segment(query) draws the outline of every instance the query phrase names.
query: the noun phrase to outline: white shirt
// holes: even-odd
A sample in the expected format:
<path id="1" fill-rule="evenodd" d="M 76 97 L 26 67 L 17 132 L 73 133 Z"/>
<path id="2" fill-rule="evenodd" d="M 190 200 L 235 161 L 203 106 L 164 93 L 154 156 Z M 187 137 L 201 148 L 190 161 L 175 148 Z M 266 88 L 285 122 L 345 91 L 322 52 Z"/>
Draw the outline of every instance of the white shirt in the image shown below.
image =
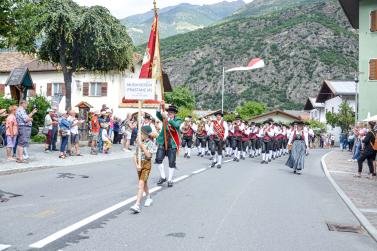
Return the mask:
<path id="1" fill-rule="evenodd" d="M 309 147 L 309 142 L 308 133 L 303 130 L 304 134 L 304 140 L 307 147 Z M 290 136 L 289 139 L 288 144 L 292 144 L 293 140 L 293 138 L 295 134 L 294 132 L 296 132 L 296 134 L 299 134 L 303 132 L 299 132 L 296 130 L 297 131 L 293 131 Z"/>
<path id="2" fill-rule="evenodd" d="M 76 117 L 69 116 L 68 118 L 68 122 L 69 120 L 72 124 L 71 128 L 70 130 L 71 134 L 77 134 L 79 133 L 78 126 L 78 119 L 74 118 Z M 75 124 L 77 125 L 74 125 Z"/>

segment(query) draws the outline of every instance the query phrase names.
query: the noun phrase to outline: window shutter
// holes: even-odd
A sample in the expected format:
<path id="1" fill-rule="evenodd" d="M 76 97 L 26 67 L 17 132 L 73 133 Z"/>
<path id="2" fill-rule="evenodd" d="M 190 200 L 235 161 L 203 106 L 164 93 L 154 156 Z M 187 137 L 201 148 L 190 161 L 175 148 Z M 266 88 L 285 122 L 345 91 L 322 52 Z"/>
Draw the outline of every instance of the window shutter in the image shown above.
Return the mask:
<path id="1" fill-rule="evenodd" d="M 65 83 L 62 83 L 62 85 L 61 92 L 63 96 L 66 96 L 66 90 Z"/>
<path id="2" fill-rule="evenodd" d="M 370 30 L 372 32 L 376 32 L 377 30 L 377 10 L 373 10 L 375 11 L 372 11 L 370 15 L 371 15 L 371 23 L 370 21 L 371 25 Z"/>
<path id="3" fill-rule="evenodd" d="M 101 86 L 101 96 L 107 96 L 107 83 L 102 83 Z"/>
<path id="4" fill-rule="evenodd" d="M 88 82 L 84 82 L 83 85 L 83 96 L 89 96 L 89 83 Z"/>
<path id="5" fill-rule="evenodd" d="M 4 95 L 5 93 L 5 84 L 0 84 L 0 95 Z"/>
<path id="6" fill-rule="evenodd" d="M 369 80 L 377 80 L 377 59 L 371 59 L 369 62 Z"/>
<path id="7" fill-rule="evenodd" d="M 48 83 L 47 86 L 47 96 L 52 96 L 52 83 Z"/>

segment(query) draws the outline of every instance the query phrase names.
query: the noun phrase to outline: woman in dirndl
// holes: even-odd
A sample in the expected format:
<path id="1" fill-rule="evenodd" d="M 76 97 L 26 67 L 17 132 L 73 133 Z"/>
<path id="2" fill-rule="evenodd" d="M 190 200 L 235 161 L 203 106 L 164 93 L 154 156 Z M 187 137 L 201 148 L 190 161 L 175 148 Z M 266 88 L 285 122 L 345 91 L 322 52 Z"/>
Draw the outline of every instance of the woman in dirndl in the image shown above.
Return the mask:
<path id="1" fill-rule="evenodd" d="M 294 124 L 296 124 L 295 128 L 291 134 L 289 139 L 288 144 L 291 148 L 291 153 L 286 163 L 287 166 L 293 169 L 294 174 L 301 174 L 301 172 L 304 168 L 304 164 L 305 156 L 308 152 L 309 141 L 308 138 L 308 133 L 304 131 L 304 124 L 302 121 L 298 121 Z"/>

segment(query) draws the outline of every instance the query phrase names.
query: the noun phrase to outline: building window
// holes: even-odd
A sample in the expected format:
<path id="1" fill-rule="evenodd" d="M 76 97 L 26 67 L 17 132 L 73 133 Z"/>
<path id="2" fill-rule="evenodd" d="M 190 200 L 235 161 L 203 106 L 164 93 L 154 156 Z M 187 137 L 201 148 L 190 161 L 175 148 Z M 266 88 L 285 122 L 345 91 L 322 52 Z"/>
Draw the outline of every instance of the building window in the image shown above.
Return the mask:
<path id="1" fill-rule="evenodd" d="M 52 83 L 52 94 L 53 96 L 58 95 L 59 95 L 63 94 L 63 90 L 64 86 L 63 88 L 64 83 Z"/>
<path id="2" fill-rule="evenodd" d="M 103 82 L 84 82 L 83 85 L 83 96 L 99 97 L 103 96 L 107 96 L 107 83 Z"/>
<path id="3" fill-rule="evenodd" d="M 373 10 L 375 11 L 371 11 L 370 17 L 371 15 L 370 30 L 372 32 L 377 32 L 377 10 Z"/>
<path id="4" fill-rule="evenodd" d="M 90 83 L 90 91 L 89 96 L 102 96 L 101 93 L 101 87 L 102 87 L 101 83 L 100 83 L 92 82 L 94 83 Z"/>
<path id="5" fill-rule="evenodd" d="M 369 80 L 377 80 L 377 59 L 370 59 L 369 64 Z"/>
<path id="6" fill-rule="evenodd" d="M 63 83 L 48 83 L 47 86 L 47 96 L 52 96 L 63 95 L 64 97 L 65 93 L 65 84 Z"/>

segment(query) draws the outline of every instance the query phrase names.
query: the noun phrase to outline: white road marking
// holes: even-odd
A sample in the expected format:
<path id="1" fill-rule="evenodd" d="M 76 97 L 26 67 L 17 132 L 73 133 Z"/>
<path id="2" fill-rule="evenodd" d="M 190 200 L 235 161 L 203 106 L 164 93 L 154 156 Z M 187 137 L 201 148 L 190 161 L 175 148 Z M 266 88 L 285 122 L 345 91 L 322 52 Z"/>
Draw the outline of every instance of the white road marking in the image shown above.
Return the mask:
<path id="1" fill-rule="evenodd" d="M 173 180 L 173 182 L 178 182 L 185 179 L 189 177 L 189 175 L 185 175 L 181 176 Z"/>
<path id="2" fill-rule="evenodd" d="M 197 174 L 205 171 L 206 169 L 207 171 L 207 168 L 203 168 L 192 172 L 192 174 Z"/>
<path id="3" fill-rule="evenodd" d="M 88 217 L 80 221 L 61 230 L 53 234 L 48 236 L 45 238 L 28 246 L 34 248 L 42 248 L 51 243 L 89 224 L 105 216 L 137 200 L 135 196 L 116 204 L 110 207 Z M 189 177 L 189 175 L 183 175 L 173 180 L 173 182 L 178 182 L 185 179 Z M 155 188 L 150 189 L 150 193 L 153 193 L 163 188 L 160 186 L 153 187 Z M 0 249 L 1 251 L 6 249 Z M 203 171 L 206 170 L 204 167 Z M 196 170 L 199 171 L 203 172 L 201 170 Z M 9 246 L 5 247 L 8 248 Z"/>
<path id="4" fill-rule="evenodd" d="M 361 212 L 366 213 L 377 213 L 377 208 L 363 208 L 359 209 Z"/>
<path id="5" fill-rule="evenodd" d="M 2 251 L 7 249 L 12 246 L 10 245 L 0 244 L 0 251 Z"/>
<path id="6" fill-rule="evenodd" d="M 128 199 L 108 208 L 101 211 L 78 222 L 59 231 L 41 240 L 30 245 L 29 246 L 29 247 L 34 248 L 42 248 L 49 244 L 50 243 L 55 241 L 74 231 L 75 231 L 84 226 L 93 222 L 98 219 L 119 209 L 135 201 L 136 201 L 136 196 L 135 196 Z M 150 193 L 154 193 L 162 188 L 161 186 L 157 186 L 151 189 L 150 188 Z M 2 250 L 1 248 L 0 251 Z"/>
<path id="7" fill-rule="evenodd" d="M 228 160 L 222 162 L 225 163 L 232 162 L 234 160 L 232 159 Z"/>

